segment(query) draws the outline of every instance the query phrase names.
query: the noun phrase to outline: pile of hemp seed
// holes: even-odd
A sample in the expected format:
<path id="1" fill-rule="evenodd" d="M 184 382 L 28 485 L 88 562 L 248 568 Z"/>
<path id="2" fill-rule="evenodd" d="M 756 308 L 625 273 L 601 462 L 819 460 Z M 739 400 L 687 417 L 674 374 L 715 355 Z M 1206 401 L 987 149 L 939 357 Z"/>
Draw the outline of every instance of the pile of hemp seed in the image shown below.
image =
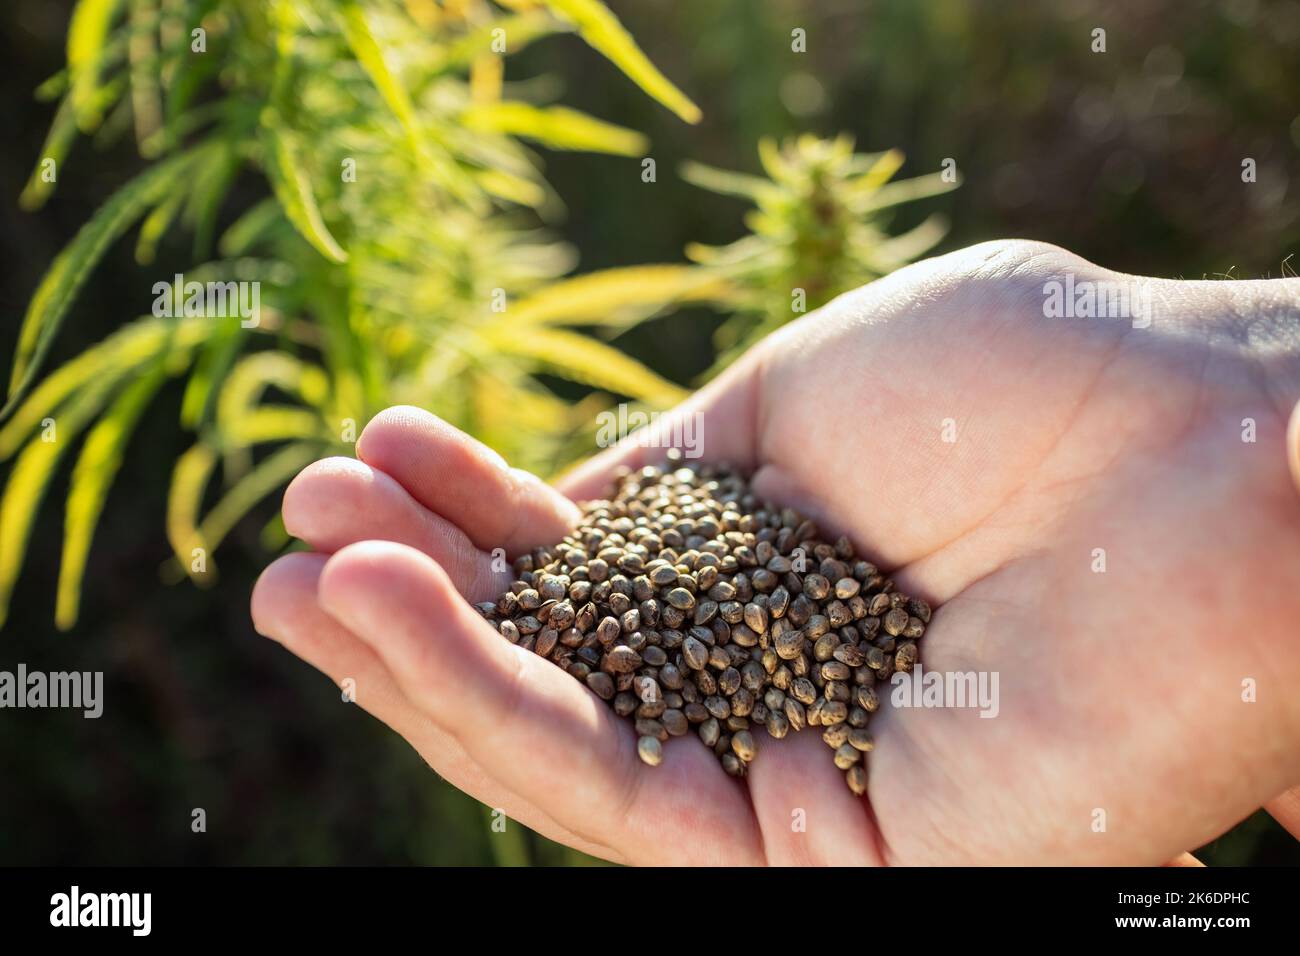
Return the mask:
<path id="1" fill-rule="evenodd" d="M 775 738 L 816 726 L 855 795 L 866 791 L 865 755 L 874 747 L 867 725 L 893 672 L 912 670 L 932 610 L 925 601 L 903 595 L 875 565 L 858 557 L 845 537 L 832 544 L 819 539 L 816 525 L 793 510 L 758 500 L 742 475 L 727 466 L 685 463 L 679 453 L 670 452 L 667 465 L 617 473 L 613 498 L 583 503 L 580 524 L 557 545 L 517 557 L 513 567 L 518 578 L 498 600 L 476 605 L 504 638 L 555 663 L 635 724 L 640 758 L 652 766 L 661 762 L 665 741 L 693 732 L 718 756 L 726 773 L 741 778 L 756 755 L 761 730 Z"/>

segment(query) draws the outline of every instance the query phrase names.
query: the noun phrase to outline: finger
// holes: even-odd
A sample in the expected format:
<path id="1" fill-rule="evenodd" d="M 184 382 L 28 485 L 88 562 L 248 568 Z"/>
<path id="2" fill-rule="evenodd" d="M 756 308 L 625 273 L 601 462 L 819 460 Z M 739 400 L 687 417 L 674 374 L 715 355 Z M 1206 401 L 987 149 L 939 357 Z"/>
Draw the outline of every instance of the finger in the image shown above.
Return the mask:
<path id="1" fill-rule="evenodd" d="M 492 557 L 478 549 L 460 528 L 418 503 L 395 479 L 361 461 L 335 456 L 307 466 L 287 487 L 282 507 L 283 519 L 288 533 L 308 543 L 316 551 L 329 554 L 357 541 L 379 539 L 405 544 L 427 553 L 446 569 L 458 590 L 472 602 L 492 599 L 508 588 L 513 576 L 506 570 L 494 573 Z"/>
<path id="2" fill-rule="evenodd" d="M 668 448 L 682 449 L 684 457 L 719 463 L 725 462 L 742 469 L 753 469 L 759 457 L 758 437 L 761 430 L 758 393 L 767 341 L 753 349 L 720 376 L 672 410 L 662 414 L 653 425 L 631 434 L 618 443 L 576 467 L 557 481 L 557 487 L 572 499 L 580 501 L 608 496 L 615 471 L 624 467 L 633 469 L 663 461 Z"/>
<path id="3" fill-rule="evenodd" d="M 761 861 L 759 838 L 743 789 L 722 774 L 712 756 L 697 741 L 685 739 L 666 746 L 662 765 L 652 769 L 638 761 L 633 731 L 600 700 L 552 664 L 503 640 L 456 594 L 444 572 L 426 556 L 402 545 L 367 541 L 344 549 L 330 559 L 320 581 L 319 598 L 323 609 L 377 651 L 410 699 L 462 744 L 468 755 L 493 777 L 587 840 L 612 847 L 634 862 L 743 864 Z"/>
<path id="4" fill-rule="evenodd" d="M 1193 868 L 1204 867 L 1204 864 L 1198 860 L 1190 853 L 1184 852 L 1184 853 L 1165 864 L 1165 867 L 1181 867 Z"/>
<path id="5" fill-rule="evenodd" d="M 780 740 L 771 739 L 765 732 L 758 736 L 759 757 L 749 768 L 749 789 L 762 831 L 766 859 L 776 866 L 881 865 L 876 836 L 864 799 L 854 795 L 845 784 L 844 773 L 835 767 L 819 728 L 809 728 Z"/>
<path id="6" fill-rule="evenodd" d="M 1289 423 L 1287 435 L 1287 456 L 1290 469 L 1297 491 L 1300 491 L 1300 402 L 1298 402 L 1293 409 Z"/>
<path id="7" fill-rule="evenodd" d="M 577 522 L 578 511 L 571 501 L 533 475 L 508 466 L 495 452 L 428 412 L 409 406 L 399 406 L 383 411 L 368 423 L 356 445 L 359 459 L 391 476 L 421 504 L 461 528 L 475 546 L 489 552 L 499 547 L 512 555 L 560 540 Z"/>
<path id="8" fill-rule="evenodd" d="M 1300 786 L 1288 790 L 1264 805 L 1264 809 L 1285 829 L 1293 836 L 1300 840 Z"/>
<path id="9" fill-rule="evenodd" d="M 375 652 L 318 608 L 316 597 L 319 578 L 327 560 L 325 555 L 294 553 L 278 559 L 263 572 L 253 591 L 251 610 L 255 628 L 331 678 L 338 685 L 352 679 L 356 704 L 403 736 L 439 774 L 455 786 L 489 806 L 503 810 L 506 816 L 555 840 L 607 859 L 620 859 L 614 851 L 581 839 L 492 779 L 468 757 L 458 743 L 407 700 Z"/>

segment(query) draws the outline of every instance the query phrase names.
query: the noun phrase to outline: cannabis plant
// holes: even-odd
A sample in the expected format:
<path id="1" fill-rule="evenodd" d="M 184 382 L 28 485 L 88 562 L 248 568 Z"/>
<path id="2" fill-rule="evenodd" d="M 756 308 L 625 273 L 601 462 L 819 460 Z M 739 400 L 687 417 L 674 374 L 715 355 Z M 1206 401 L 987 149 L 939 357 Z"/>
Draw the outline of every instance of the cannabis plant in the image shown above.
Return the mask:
<path id="1" fill-rule="evenodd" d="M 806 134 L 781 145 L 766 139 L 759 142 L 759 157 L 766 178 L 721 170 L 690 162 L 683 169 L 684 178 L 703 188 L 752 201 L 756 207 L 745 219 L 750 234 L 722 248 L 689 245 L 686 255 L 729 285 L 728 301 L 735 313 L 717 332 L 720 369 L 755 342 L 799 313 L 820 307 L 831 299 L 906 264 L 933 248 L 946 233 L 946 221 L 936 213 L 902 234 L 891 236 L 886 230 L 889 214 L 900 204 L 946 192 L 958 185 L 955 172 L 942 171 L 907 180 L 890 182 L 904 161 L 897 149 L 873 154 L 855 154 L 852 139 L 845 134 L 827 141 Z"/>
<path id="2" fill-rule="evenodd" d="M 648 147 L 639 133 L 527 95 L 504 81 L 504 58 L 543 36 L 574 32 L 653 98 L 690 123 L 699 110 L 649 62 L 613 15 L 595 0 L 79 0 L 69 26 L 67 66 L 37 91 L 58 104 L 47 140 L 20 202 L 37 209 L 55 187 L 76 136 L 133 136 L 146 168 L 107 201 L 51 265 L 24 316 L 0 424 L 0 459 L 12 460 L 0 507 L 0 625 L 3 620 L 43 493 L 66 453 L 81 439 L 66 505 L 55 623 L 73 626 L 95 527 L 135 426 L 166 381 L 184 376 L 179 421 L 195 438 L 173 467 L 166 517 L 172 576 L 210 585 L 216 574 L 211 553 L 246 514 L 314 458 L 351 451 L 358 431 L 375 412 L 397 402 L 425 406 L 531 469 L 548 474 L 588 444 L 597 412 L 614 398 L 657 409 L 679 401 L 685 391 L 606 342 L 608 337 L 674 305 L 695 301 L 734 313 L 718 334 L 723 363 L 774 326 L 921 253 L 942 234 L 937 219 L 894 239 L 884 233 L 881 212 L 902 201 L 949 188 L 934 177 L 888 184 L 902 159 L 895 152 L 858 156 L 846 138 L 760 145 L 766 179 L 689 166 L 688 179 L 755 202 L 750 235 L 723 249 L 688 248 L 689 263 L 623 267 L 574 276 L 572 251 L 544 230 L 560 206 L 528 144 L 638 158 Z M 43 366 L 63 320 L 104 251 L 138 224 L 135 253 L 155 308 L 51 372 Z M 194 266 L 176 277 L 149 274 L 160 241 L 182 229 L 191 238 Z M 235 179 L 251 169 L 266 195 L 247 208 L 230 210 Z M 588 397 L 567 402 L 544 384 L 543 372 L 588 386 Z M 270 549 L 288 544 L 275 519 L 262 534 Z"/>
<path id="3" fill-rule="evenodd" d="M 687 121 L 698 120 L 698 109 L 651 65 L 611 13 L 596 0 L 445 0 L 79 0 L 68 29 L 67 66 L 38 90 L 59 102 L 45 147 L 20 202 L 36 209 L 56 185 L 74 137 L 133 134 L 146 169 L 109 199 L 50 267 L 21 325 L 0 431 L 0 458 L 14 459 L 0 508 L 0 623 L 43 491 L 60 461 L 84 432 L 67 503 L 56 619 L 61 628 L 73 625 L 94 529 L 134 426 L 168 377 L 186 376 L 179 416 L 196 441 L 174 466 L 166 524 L 178 567 L 202 584 L 213 578 L 212 551 L 247 511 L 315 457 L 349 450 L 359 427 L 377 410 L 395 402 L 421 403 L 532 467 L 547 469 L 564 438 L 593 414 L 592 403 L 563 403 L 533 377 L 542 370 L 651 405 L 668 405 L 683 394 L 679 388 L 575 325 L 637 321 L 675 297 L 699 294 L 709 280 L 684 266 L 640 267 L 557 281 L 573 266 L 570 249 L 538 230 L 558 206 L 525 142 L 636 157 L 647 148 L 642 135 L 571 110 L 510 95 L 503 81 L 503 57 L 550 33 L 575 32 L 652 96 Z M 135 258 L 146 268 L 169 230 L 188 230 L 197 266 L 155 285 L 155 314 L 137 319 L 50 374 L 42 367 L 62 321 L 103 251 L 139 222 Z M 250 169 L 265 179 L 266 196 L 216 235 L 235 177 Z M 256 289 L 256 317 L 191 301 L 187 289 Z"/>

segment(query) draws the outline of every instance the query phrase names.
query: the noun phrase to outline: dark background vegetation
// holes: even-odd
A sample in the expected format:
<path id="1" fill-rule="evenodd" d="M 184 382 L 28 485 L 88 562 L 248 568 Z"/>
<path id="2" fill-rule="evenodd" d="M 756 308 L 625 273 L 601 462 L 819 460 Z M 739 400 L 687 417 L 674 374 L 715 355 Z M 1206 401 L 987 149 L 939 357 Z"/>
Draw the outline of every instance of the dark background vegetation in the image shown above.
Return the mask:
<path id="1" fill-rule="evenodd" d="M 724 243 L 741 235 L 742 206 L 679 182 L 675 169 L 684 158 L 754 172 L 758 136 L 851 131 L 863 151 L 898 146 L 908 154 L 902 176 L 931 172 L 952 156 L 966 181 L 960 190 L 900 215 L 899 227 L 941 208 L 953 222 L 944 250 L 998 236 L 1051 240 L 1113 269 L 1173 277 L 1277 277 L 1300 240 L 1300 2 L 1006 2 L 813 0 L 613 0 L 612 5 L 654 61 L 703 107 L 706 120 L 696 128 L 678 122 L 572 37 L 551 38 L 509 61 L 507 81 L 547 73 L 563 84 L 565 103 L 650 134 L 660 181 L 644 185 L 637 160 L 570 154 L 547 154 L 547 174 L 569 207 L 563 234 L 581 250 L 583 268 L 678 260 L 687 241 Z M 490 834 L 485 809 L 437 779 L 405 743 L 340 698 L 330 681 L 250 630 L 246 600 L 262 562 L 255 533 L 274 506 L 270 502 L 226 547 L 220 584 L 206 591 L 162 584 L 156 571 L 169 554 L 161 521 L 170 464 L 190 443 L 175 421 L 179 385 L 154 404 L 133 442 L 96 537 L 81 624 L 68 635 L 54 631 L 52 616 L 66 472 L 46 499 L 9 623 L 0 637 L 0 668 L 105 670 L 108 705 L 98 722 L 67 711 L 5 711 L 0 735 L 0 863 L 560 863 L 582 859 L 515 827 L 508 839 Z M 8 369 L 24 305 L 51 259 L 99 203 L 141 165 L 128 140 L 106 152 L 78 143 L 52 202 L 38 214 L 19 213 L 15 200 L 36 160 L 52 109 L 33 100 L 32 89 L 61 66 L 70 2 L 7 0 L 0 8 L 5 143 L 0 153 L 1 367 Z M 143 311 L 151 299 L 126 241 L 114 248 L 73 310 L 53 358 L 67 358 Z M 709 365 L 713 314 L 685 312 L 629 332 L 621 344 L 661 372 L 684 383 Z M 1296 843 L 1260 813 L 1198 854 L 1208 863 L 1300 863 Z M 163 249 L 151 276 L 189 265 L 188 241 Z M 808 53 L 791 53 L 790 30 L 807 30 Z M 1090 52 L 1090 31 L 1107 29 L 1107 53 Z M 1258 161 L 1258 183 L 1240 182 L 1244 157 Z M 194 807 L 207 811 L 208 833 L 190 832 Z M 249 181 L 240 200 L 261 198 Z"/>

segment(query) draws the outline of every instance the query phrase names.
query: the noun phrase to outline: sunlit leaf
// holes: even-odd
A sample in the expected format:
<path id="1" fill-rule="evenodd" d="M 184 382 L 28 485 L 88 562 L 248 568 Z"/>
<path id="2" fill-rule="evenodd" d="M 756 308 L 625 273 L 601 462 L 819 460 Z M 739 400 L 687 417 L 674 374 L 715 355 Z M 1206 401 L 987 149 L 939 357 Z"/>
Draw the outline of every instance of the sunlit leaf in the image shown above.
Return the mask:
<path id="1" fill-rule="evenodd" d="M 58 108 L 52 121 L 35 167 L 19 198 L 20 207 L 27 211 L 33 211 L 41 207 L 53 192 L 57 182 L 57 176 L 64 162 L 72 143 L 78 132 L 75 113 L 70 96 L 65 96 Z"/>
<path id="2" fill-rule="evenodd" d="M 298 407 L 285 405 L 262 405 L 242 415 L 237 421 L 228 424 L 221 434 L 223 442 L 241 448 L 274 441 L 311 439 L 320 441 L 330 437 L 319 414 Z"/>
<path id="3" fill-rule="evenodd" d="M 197 583 L 207 584 L 212 581 L 215 568 L 212 562 L 211 550 L 206 544 L 198 530 L 199 516 L 205 491 L 218 460 L 217 452 L 210 446 L 201 442 L 184 452 L 174 465 L 167 506 L 167 536 L 177 560 L 186 573 Z"/>
<path id="4" fill-rule="evenodd" d="M 262 351 L 245 357 L 238 362 L 226 376 L 218 394 L 216 405 L 216 419 L 218 428 L 223 436 L 238 435 L 254 411 L 258 401 L 267 388 L 273 386 L 286 393 L 300 397 L 309 404 L 318 406 L 324 401 L 328 388 L 328 379 L 321 369 L 280 351 Z"/>
<path id="5" fill-rule="evenodd" d="M 56 258 L 30 301 L 20 332 L 6 404 L 0 411 L 0 421 L 5 421 L 34 378 L 71 303 L 105 250 L 148 208 L 161 200 L 190 168 L 197 154 L 189 151 L 157 164 L 118 191 L 78 233 L 72 241 Z"/>
<path id="6" fill-rule="evenodd" d="M 157 47 L 156 34 L 158 11 L 153 0 L 130 0 L 128 54 L 130 65 L 131 107 L 137 143 L 141 155 L 149 157 L 156 155 L 148 145 L 162 124 L 162 105 L 156 70 Z"/>
<path id="7" fill-rule="evenodd" d="M 471 64 L 470 79 L 470 100 L 477 104 L 483 104 L 500 101 L 503 86 L 504 72 L 504 58 L 494 53 L 486 52 L 476 57 Z"/>
<path id="8" fill-rule="evenodd" d="M 287 218 L 307 241 L 329 260 L 339 263 L 347 262 L 348 254 L 339 244 L 326 225 L 320 212 L 308 177 L 289 133 L 273 123 L 263 127 L 263 138 L 266 148 L 266 171 L 274 192 Z"/>
<path id="9" fill-rule="evenodd" d="M 523 206 L 534 208 L 540 207 L 549 199 L 548 194 L 543 187 L 529 180 L 495 169 L 486 169 L 475 172 L 475 178 L 481 188 L 493 196 Z"/>
<path id="10" fill-rule="evenodd" d="M 888 182 L 902 166 L 904 161 L 904 156 L 900 150 L 888 150 L 881 155 L 858 180 L 854 185 L 857 189 L 867 192 L 873 191 Z"/>
<path id="11" fill-rule="evenodd" d="M 534 359 L 550 370 L 574 381 L 605 389 L 663 407 L 674 405 L 685 398 L 688 392 L 658 375 L 644 365 L 617 349 L 579 333 L 538 326 L 523 334 L 503 329 L 491 332 L 492 344 L 505 353 Z"/>
<path id="12" fill-rule="evenodd" d="M 648 140 L 637 132 L 595 119 L 580 112 L 562 107 L 542 108 L 519 102 L 505 101 L 473 105 L 463 115 L 464 121 L 472 129 L 506 133 L 534 140 L 554 149 L 581 150 L 629 156 L 643 156 L 648 148 Z"/>
<path id="13" fill-rule="evenodd" d="M 83 131 L 90 131 L 97 123 L 99 112 L 94 106 L 94 97 L 106 43 L 113 20 L 121 6 L 121 0 L 78 0 L 69 24 L 67 40 L 67 59 L 72 78 L 71 96 L 73 108 Z"/>
<path id="14" fill-rule="evenodd" d="M 137 263 L 143 265 L 151 264 L 154 260 L 158 243 L 176 218 L 186 198 L 186 192 L 181 188 L 177 188 L 145 217 L 138 234 L 135 255 Z"/>
<path id="15" fill-rule="evenodd" d="M 645 92 L 688 123 L 698 123 L 702 116 L 699 108 L 662 74 L 645 55 L 614 14 L 598 0 L 545 0 L 546 5 L 558 15 L 574 23 L 579 33 L 587 43 L 610 60 Z"/>
<path id="16" fill-rule="evenodd" d="M 283 222 L 283 214 L 280 204 L 273 198 L 268 198 L 250 208 L 228 227 L 218 242 L 218 249 L 221 255 L 229 257 L 245 255 L 276 226 Z"/>
<path id="17" fill-rule="evenodd" d="M 249 333 L 240 323 L 221 323 L 200 351 L 199 357 L 187 382 L 181 405 L 180 420 L 182 425 L 194 429 L 207 419 L 213 409 L 216 383 L 225 377 Z"/>
<path id="18" fill-rule="evenodd" d="M 688 182 L 712 192 L 759 201 L 773 191 L 771 183 L 763 178 L 719 169 L 689 160 L 681 166 L 681 176 Z"/>
<path id="19" fill-rule="evenodd" d="M 240 166 L 239 156 L 233 144 L 218 140 L 201 162 L 197 163 L 189 182 L 184 216 L 194 235 L 194 257 L 200 259 L 209 255 L 219 210 L 229 188 Z"/>
<path id="20" fill-rule="evenodd" d="M 0 459 L 10 458 L 46 417 L 55 414 L 66 400 L 75 393 L 95 394 L 98 386 L 111 386 L 162 354 L 182 354 L 207 338 L 217 326 L 206 318 L 172 319 L 146 317 L 131 324 L 75 357 L 43 379 L 0 430 Z"/>
<path id="21" fill-rule="evenodd" d="M 73 472 L 66 510 L 63 551 L 58 584 L 55 620 L 60 629 L 69 629 L 76 623 L 83 579 L 92 541 L 110 486 L 120 467 L 125 446 L 141 414 L 165 379 L 164 367 L 159 364 L 127 386 L 104 415 L 89 432 Z"/>
<path id="22" fill-rule="evenodd" d="M 110 391 L 110 383 L 100 382 L 82 392 L 52 420 L 52 432 L 33 438 L 17 458 L 12 468 L 0 502 L 0 627 L 4 622 L 15 582 L 21 569 L 28 538 L 50 480 L 61 458 L 100 408 Z"/>
<path id="23" fill-rule="evenodd" d="M 871 212 L 920 199 L 933 197 L 950 191 L 961 185 L 959 181 L 945 181 L 941 172 L 920 177 L 888 183 L 878 189 L 864 205 L 858 208 L 863 213 Z"/>
<path id="24" fill-rule="evenodd" d="M 938 214 L 933 214 L 911 230 L 878 243 L 864 259 L 882 275 L 901 267 L 926 254 L 941 242 L 948 230 L 948 219 Z"/>
<path id="25" fill-rule="evenodd" d="M 321 445 L 312 443 L 289 444 L 270 455 L 234 484 L 203 518 L 197 530 L 199 538 L 211 549 L 218 547 L 233 527 L 259 502 L 287 482 L 307 465 L 321 456 Z"/>
<path id="26" fill-rule="evenodd" d="M 363 9 L 355 0 L 344 0 L 339 16 L 344 35 L 358 61 L 376 86 L 389 108 L 398 119 L 413 144 L 418 143 L 421 137 L 420 128 L 409 95 L 397 77 L 388 66 L 382 46 L 372 32 Z"/>
<path id="27" fill-rule="evenodd" d="M 555 282 L 510 306 L 502 316 L 503 320 L 517 327 L 545 324 L 595 325 L 627 325 L 654 313 L 670 303 L 709 301 L 724 293 L 727 282 L 720 276 L 687 266 L 669 265 L 648 265 L 606 269 Z"/>

